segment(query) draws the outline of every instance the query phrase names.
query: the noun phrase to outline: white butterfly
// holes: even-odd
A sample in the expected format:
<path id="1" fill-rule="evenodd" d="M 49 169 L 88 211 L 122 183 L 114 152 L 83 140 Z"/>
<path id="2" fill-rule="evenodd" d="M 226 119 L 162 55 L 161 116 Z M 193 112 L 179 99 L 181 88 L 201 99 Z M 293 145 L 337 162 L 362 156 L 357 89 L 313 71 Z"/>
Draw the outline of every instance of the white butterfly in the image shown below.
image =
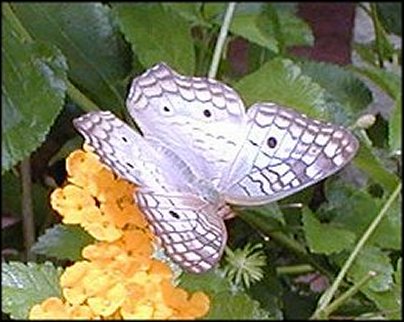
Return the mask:
<path id="1" fill-rule="evenodd" d="M 127 108 L 143 133 L 143 137 L 109 112 L 91 112 L 73 121 L 74 125 L 103 162 L 124 178 L 140 186 L 134 198 L 146 216 L 168 255 L 188 272 L 200 273 L 210 269 L 219 261 L 226 242 L 227 236 L 224 220 L 233 215 L 227 203 L 238 205 L 261 205 L 281 199 L 321 180 L 339 170 L 351 160 L 357 151 L 358 143 L 355 137 L 342 127 L 313 120 L 290 109 L 271 103 L 257 103 L 250 107 L 246 114 L 244 105 L 237 93 L 225 84 L 212 79 L 180 75 L 161 62 L 134 79 L 127 100 Z"/>

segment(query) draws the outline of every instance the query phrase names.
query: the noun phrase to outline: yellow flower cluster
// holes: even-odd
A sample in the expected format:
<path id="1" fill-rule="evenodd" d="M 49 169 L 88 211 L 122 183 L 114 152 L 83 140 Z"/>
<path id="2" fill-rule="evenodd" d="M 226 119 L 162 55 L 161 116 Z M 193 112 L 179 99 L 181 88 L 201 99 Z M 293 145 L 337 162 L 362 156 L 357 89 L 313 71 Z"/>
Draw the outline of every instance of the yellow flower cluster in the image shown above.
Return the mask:
<path id="1" fill-rule="evenodd" d="M 64 224 L 79 224 L 98 241 L 93 244 L 82 249 L 82 255 L 85 260 L 77 262 L 65 270 L 60 280 L 64 299 L 52 297 L 33 307 L 30 312 L 29 319 L 73 319 L 192 319 L 202 317 L 209 311 L 210 300 L 203 292 L 196 292 L 190 295 L 185 290 L 172 286 L 172 272 L 167 264 L 152 258 L 154 237 L 149 230 L 146 222 L 133 201 L 134 186 L 127 182 L 118 178 L 107 168 L 100 163 L 95 155 L 90 152 L 76 150 L 67 159 L 68 184 L 55 190 L 51 196 L 52 207 L 62 216 Z"/>

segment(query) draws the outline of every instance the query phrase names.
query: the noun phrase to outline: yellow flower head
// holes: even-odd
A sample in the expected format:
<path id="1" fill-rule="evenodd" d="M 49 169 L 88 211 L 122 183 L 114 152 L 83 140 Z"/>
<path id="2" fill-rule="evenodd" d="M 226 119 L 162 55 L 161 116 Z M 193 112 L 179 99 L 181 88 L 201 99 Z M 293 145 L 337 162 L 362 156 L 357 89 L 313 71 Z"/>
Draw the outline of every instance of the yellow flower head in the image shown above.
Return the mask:
<path id="1" fill-rule="evenodd" d="M 69 319 L 143 319 L 150 318 L 155 319 L 200 318 L 207 314 L 210 305 L 209 298 L 202 292 L 190 294 L 172 284 L 173 274 L 169 266 L 161 261 L 152 258 L 154 238 L 147 223 L 134 202 L 133 198 L 135 186 L 117 177 L 99 161 L 97 156 L 90 152 L 78 150 L 70 154 L 67 160 L 68 183 L 62 188 L 56 189 L 51 196 L 51 205 L 62 217 L 63 224 L 78 224 L 97 240 L 94 244 L 86 246 L 82 251 L 83 261 L 79 261 L 68 267 L 62 275 L 60 281 L 64 298 L 60 299 L 52 297 L 33 307 L 30 312 L 30 319 L 54 319 L 58 318 Z"/>

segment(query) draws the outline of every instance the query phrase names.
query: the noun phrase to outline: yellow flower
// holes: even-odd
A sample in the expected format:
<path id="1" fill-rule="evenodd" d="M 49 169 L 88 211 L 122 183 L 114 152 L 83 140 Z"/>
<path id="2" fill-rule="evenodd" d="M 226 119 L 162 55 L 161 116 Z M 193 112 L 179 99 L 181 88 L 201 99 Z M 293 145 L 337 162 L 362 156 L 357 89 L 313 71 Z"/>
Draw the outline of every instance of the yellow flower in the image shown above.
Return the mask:
<path id="1" fill-rule="evenodd" d="M 141 302 L 130 304 L 127 301 L 120 311 L 123 318 L 126 319 L 151 319 L 153 316 L 154 309 L 152 305 L 149 303 L 141 303 Z"/>
<path id="2" fill-rule="evenodd" d="M 98 161 L 98 158 L 95 154 L 86 152 L 82 150 L 77 150 L 72 152 L 66 160 L 66 169 L 69 176 L 68 181 L 79 187 L 84 188 L 92 184 L 94 175 L 95 175 L 104 168 L 102 164 Z"/>
<path id="3" fill-rule="evenodd" d="M 178 318 L 185 318 L 189 319 L 192 318 L 201 317 L 207 314 L 209 310 L 210 303 L 209 299 L 205 294 L 201 292 L 197 292 L 190 296 L 185 290 L 179 288 L 175 288 L 172 284 L 166 281 L 162 281 L 162 287 L 164 302 L 170 307 L 175 310 Z"/>
<path id="4" fill-rule="evenodd" d="M 122 247 L 127 251 L 132 254 L 136 254 L 147 257 L 151 256 L 153 252 L 153 246 L 152 244 L 153 240 L 150 234 L 146 232 L 139 230 L 136 229 L 132 230 L 127 230 L 122 237 L 121 242 L 122 240 Z"/>
<path id="5" fill-rule="evenodd" d="M 62 188 L 56 189 L 51 196 L 51 205 L 62 217 L 63 223 L 80 225 L 98 241 L 82 249 L 83 261 L 79 261 L 67 268 L 60 278 L 63 299 L 50 298 L 31 308 L 29 319 L 73 319 L 167 319 L 186 318 L 193 319 L 206 315 L 209 309 L 209 298 L 202 292 L 190 294 L 172 284 L 173 274 L 168 265 L 152 257 L 155 238 L 149 229 L 146 221 L 134 202 L 134 194 L 136 187 L 129 183 L 116 177 L 108 168 L 102 165 L 94 154 L 80 150 L 72 152 L 67 160 L 68 183 Z"/>
<path id="6" fill-rule="evenodd" d="M 68 185 L 63 188 L 57 188 L 51 195 L 51 204 L 54 209 L 60 213 L 63 217 L 63 222 L 66 224 L 77 224 L 83 221 L 84 218 L 93 214 L 94 213 L 100 213 L 100 211 L 95 205 L 95 201 L 88 192 L 79 187 L 72 185 Z"/>
<path id="7" fill-rule="evenodd" d="M 55 297 L 51 297 L 47 299 L 40 305 L 35 305 L 31 308 L 30 315 L 30 319 L 69 319 L 70 315 L 64 304 L 61 299 Z"/>
<path id="8" fill-rule="evenodd" d="M 125 286 L 121 283 L 117 283 L 109 289 L 97 296 L 91 297 L 88 300 L 88 304 L 95 314 L 106 317 L 111 315 L 118 310 L 125 300 L 127 296 L 127 291 Z"/>
<path id="9" fill-rule="evenodd" d="M 93 213 L 93 216 L 86 216 L 81 224 L 84 229 L 89 233 L 96 239 L 102 241 L 106 241 L 111 242 L 119 239 L 122 235 L 122 231 L 118 228 L 112 223 L 106 220 L 104 216 L 100 213 Z"/>
<path id="10" fill-rule="evenodd" d="M 76 306 L 71 306 L 70 311 L 69 309 L 70 315 L 70 319 L 83 319 L 88 320 L 95 317 L 92 311 L 89 306 L 85 305 L 78 305 Z"/>
<path id="11" fill-rule="evenodd" d="M 35 305 L 31 308 L 30 315 L 30 319 L 49 319 L 53 320 L 58 319 L 87 319 L 94 318 L 94 315 L 90 308 L 86 305 L 71 305 L 63 302 L 60 298 L 52 297 L 47 299 L 39 305 Z"/>

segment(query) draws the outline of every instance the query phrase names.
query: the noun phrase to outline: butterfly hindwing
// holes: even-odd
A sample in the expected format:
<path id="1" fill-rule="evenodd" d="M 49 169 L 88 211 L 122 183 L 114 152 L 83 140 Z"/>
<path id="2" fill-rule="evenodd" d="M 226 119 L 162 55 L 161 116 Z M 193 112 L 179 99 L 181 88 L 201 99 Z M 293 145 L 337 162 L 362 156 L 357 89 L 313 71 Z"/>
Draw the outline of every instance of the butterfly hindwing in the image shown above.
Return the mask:
<path id="1" fill-rule="evenodd" d="M 352 134 L 340 126 L 311 119 L 293 110 L 270 103 L 260 103 L 251 107 L 248 114 L 249 119 L 247 127 L 247 133 L 242 146 L 232 166 L 228 179 L 232 184 L 225 192 L 226 201 L 234 204 L 257 205 L 272 202 L 290 195 L 331 175 L 347 164 L 354 156 L 358 147 L 358 142 Z"/>
<path id="2" fill-rule="evenodd" d="M 196 196 L 183 194 L 179 195 L 166 195 L 149 192 L 145 192 L 140 189 L 136 194 L 136 200 L 139 207 L 146 216 L 166 252 L 172 259 L 175 262 L 188 271 L 195 273 L 201 273 L 210 269 L 219 261 L 225 245 L 227 237 L 226 230 L 222 218 L 217 215 L 216 209 Z"/>

